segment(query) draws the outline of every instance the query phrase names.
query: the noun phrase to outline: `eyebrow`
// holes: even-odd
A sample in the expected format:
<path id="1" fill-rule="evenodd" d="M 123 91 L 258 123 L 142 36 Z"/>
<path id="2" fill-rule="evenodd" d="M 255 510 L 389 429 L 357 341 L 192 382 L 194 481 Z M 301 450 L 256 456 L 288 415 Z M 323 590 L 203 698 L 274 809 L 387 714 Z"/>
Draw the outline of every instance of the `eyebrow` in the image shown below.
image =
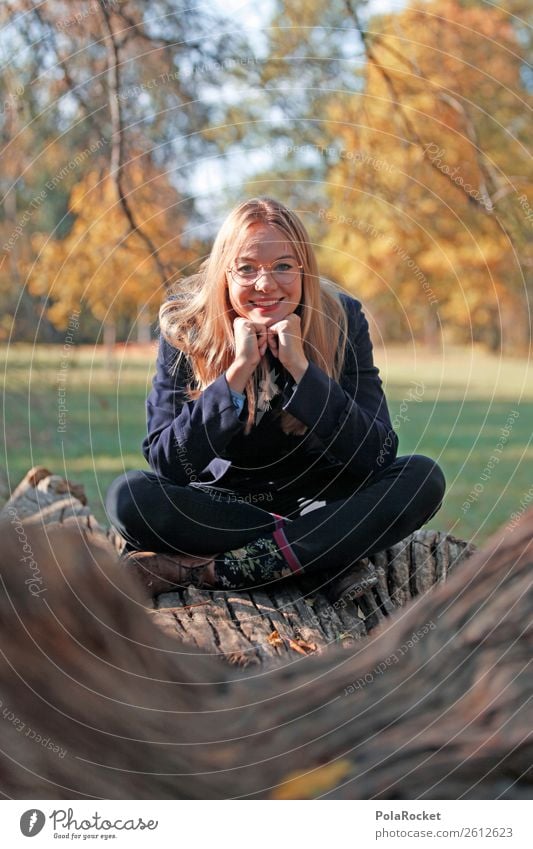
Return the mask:
<path id="1" fill-rule="evenodd" d="M 235 258 L 241 260 L 248 260 L 257 261 L 257 257 L 251 257 L 244 255 L 239 255 Z M 273 262 L 277 261 L 280 259 L 286 258 L 297 259 L 291 254 L 287 254 L 274 258 Z"/>

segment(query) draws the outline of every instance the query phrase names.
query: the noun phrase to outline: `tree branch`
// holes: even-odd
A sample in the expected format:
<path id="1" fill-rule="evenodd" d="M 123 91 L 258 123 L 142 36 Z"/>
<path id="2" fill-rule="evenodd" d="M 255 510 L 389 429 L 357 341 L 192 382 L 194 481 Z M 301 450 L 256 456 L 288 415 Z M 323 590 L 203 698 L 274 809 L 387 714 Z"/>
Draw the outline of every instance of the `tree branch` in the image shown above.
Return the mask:
<path id="1" fill-rule="evenodd" d="M 356 10 L 352 7 L 351 0 L 345 0 L 345 6 L 349 14 L 353 19 L 362 41 L 368 60 L 382 76 L 400 115 L 410 139 L 421 149 L 427 162 L 464 196 L 464 192 L 458 183 L 448 174 L 440 169 L 427 153 L 427 148 L 406 112 L 397 93 L 391 76 L 379 60 L 368 40 L 368 34 L 364 29 L 360 21 Z M 517 248 L 508 229 L 494 213 L 494 205 L 486 184 L 486 180 L 489 175 L 486 165 L 486 158 L 478 146 L 473 123 L 462 104 L 448 95 L 445 101 L 458 111 L 460 111 L 465 122 L 467 135 L 476 150 L 476 155 L 478 166 L 483 177 L 481 189 L 481 194 L 490 201 L 492 207 L 488 208 L 486 203 L 467 193 L 467 201 L 491 217 L 500 231 L 508 240 L 516 252 Z M 380 43 L 397 56 L 396 52 L 380 38 Z M 426 83 L 432 84 L 416 70 L 416 75 Z M 442 91 L 437 94 L 444 100 L 446 92 Z"/>
<path id="2" fill-rule="evenodd" d="M 114 32 L 109 11 L 105 2 L 100 2 L 99 6 L 108 36 L 106 43 L 108 62 L 108 92 L 109 106 L 112 126 L 110 175 L 115 184 L 119 201 L 130 227 L 131 232 L 137 234 L 146 245 L 156 265 L 164 287 L 168 288 L 171 275 L 162 260 L 158 249 L 150 237 L 137 222 L 125 191 L 123 182 L 124 172 L 124 127 L 120 97 L 120 55 L 118 43 Z"/>
<path id="3" fill-rule="evenodd" d="M 42 4 L 38 8 L 30 0 L 26 4 L 27 8 L 32 11 L 42 28 L 46 30 L 57 64 L 63 72 L 64 78 L 69 91 L 78 102 L 85 112 L 86 116 L 96 129 L 101 137 L 103 136 L 103 129 L 94 116 L 94 112 L 86 101 L 79 90 L 79 86 L 72 77 L 66 59 L 61 54 L 57 42 L 55 31 L 53 26 L 42 13 Z M 32 48 L 32 43 L 28 40 L 28 46 Z"/>

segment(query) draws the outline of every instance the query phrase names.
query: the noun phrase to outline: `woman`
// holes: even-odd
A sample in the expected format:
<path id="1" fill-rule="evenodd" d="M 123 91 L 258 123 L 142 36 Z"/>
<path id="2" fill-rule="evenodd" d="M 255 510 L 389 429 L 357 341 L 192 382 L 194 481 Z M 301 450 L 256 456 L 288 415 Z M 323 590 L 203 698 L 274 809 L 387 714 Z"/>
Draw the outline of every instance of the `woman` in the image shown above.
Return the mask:
<path id="1" fill-rule="evenodd" d="M 361 303 L 320 277 L 309 236 L 297 215 L 272 198 L 260 197 L 240 203 L 225 220 L 199 273 L 182 282 L 160 310 L 161 336 L 154 384 L 147 401 L 148 434 L 142 448 L 152 470 L 127 472 L 112 483 L 106 500 L 109 518 L 127 542 L 128 561 L 152 595 L 182 584 L 235 589 L 268 583 L 295 574 L 310 574 L 330 587 L 330 599 L 350 589 L 357 596 L 377 580 L 372 564 L 361 565 L 360 560 L 399 541 L 426 522 L 439 509 L 445 489 L 444 475 L 435 461 L 420 455 L 397 457 L 398 438 L 394 434 Z M 331 584 L 332 575 L 344 577 Z"/>

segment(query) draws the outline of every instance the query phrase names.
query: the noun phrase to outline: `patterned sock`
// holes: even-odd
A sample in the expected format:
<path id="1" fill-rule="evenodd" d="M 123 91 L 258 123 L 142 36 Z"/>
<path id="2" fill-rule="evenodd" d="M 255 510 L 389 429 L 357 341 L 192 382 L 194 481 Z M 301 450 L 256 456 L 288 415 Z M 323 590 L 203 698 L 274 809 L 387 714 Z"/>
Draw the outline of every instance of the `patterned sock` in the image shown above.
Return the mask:
<path id="1" fill-rule="evenodd" d="M 282 521 L 276 521 L 277 528 L 272 533 L 260 538 L 238 549 L 226 552 L 217 556 L 214 562 L 216 581 L 217 586 L 228 589 L 240 589 L 267 583 L 302 572 L 302 567 L 286 538 Z"/>

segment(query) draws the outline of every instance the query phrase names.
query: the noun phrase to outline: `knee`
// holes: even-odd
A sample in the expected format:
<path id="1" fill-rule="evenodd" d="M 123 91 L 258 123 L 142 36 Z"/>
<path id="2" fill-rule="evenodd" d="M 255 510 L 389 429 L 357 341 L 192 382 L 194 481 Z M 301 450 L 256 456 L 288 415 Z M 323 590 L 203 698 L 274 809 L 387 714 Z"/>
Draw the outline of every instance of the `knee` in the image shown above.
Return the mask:
<path id="1" fill-rule="evenodd" d="M 446 480 L 443 471 L 437 462 L 430 458 L 423 455 L 414 454 L 407 458 L 407 465 L 409 466 L 416 494 L 419 498 L 423 506 L 426 506 L 428 512 L 433 512 L 441 505 L 446 489 Z"/>
<path id="2" fill-rule="evenodd" d="M 147 481 L 146 472 L 134 470 L 123 474 L 115 479 L 110 485 L 105 498 L 105 509 L 111 524 L 118 529 L 127 527 L 132 524 L 142 511 L 142 505 L 146 498 Z"/>

